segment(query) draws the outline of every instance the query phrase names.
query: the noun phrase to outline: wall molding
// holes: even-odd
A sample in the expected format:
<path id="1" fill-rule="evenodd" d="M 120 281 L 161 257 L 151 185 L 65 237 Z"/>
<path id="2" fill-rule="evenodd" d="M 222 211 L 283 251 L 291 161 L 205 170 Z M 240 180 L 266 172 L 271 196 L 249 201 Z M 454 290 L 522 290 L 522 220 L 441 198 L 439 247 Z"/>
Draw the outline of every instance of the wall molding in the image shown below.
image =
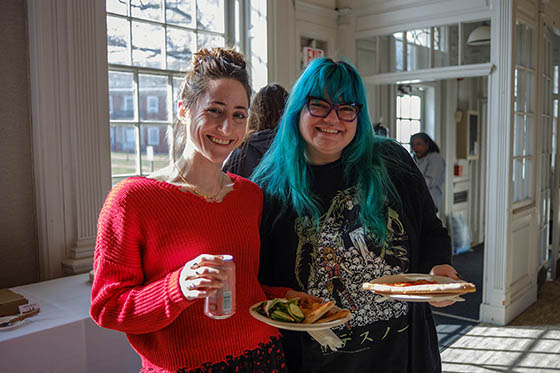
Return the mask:
<path id="1" fill-rule="evenodd" d="M 35 179 L 37 194 L 37 207 L 41 276 L 42 280 L 59 277 L 66 273 L 78 273 L 70 268 L 78 268 L 84 265 L 68 266 L 73 261 L 91 260 L 93 256 L 97 217 L 106 195 L 111 187 L 108 115 L 108 74 L 106 54 L 105 2 L 82 0 L 27 0 L 28 16 L 34 164 Z"/>
<path id="2" fill-rule="evenodd" d="M 524 293 L 517 298 L 514 302 L 508 304 L 504 301 L 502 305 L 493 305 L 485 303 L 481 304 L 480 313 L 480 321 L 501 326 L 505 326 L 537 300 L 537 290 L 536 285 L 533 287 L 526 288 Z"/>
<path id="3" fill-rule="evenodd" d="M 438 25 L 490 19 L 494 12 L 492 4 L 486 0 L 467 1 L 457 0 L 449 0 L 447 1 L 424 1 L 404 2 L 399 6 L 395 6 L 394 1 L 384 3 L 393 4 L 381 7 L 366 3 L 354 2 L 352 6 L 352 13 L 356 15 L 355 29 L 357 38 L 386 34 L 394 32 Z M 422 17 L 417 16 L 422 13 Z"/>
<path id="4" fill-rule="evenodd" d="M 379 74 L 363 77 L 365 83 L 378 85 L 411 82 L 432 81 L 459 78 L 487 76 L 494 70 L 494 65 L 490 63 L 486 63 L 484 64 L 479 64 L 455 66 L 400 72 Z"/>

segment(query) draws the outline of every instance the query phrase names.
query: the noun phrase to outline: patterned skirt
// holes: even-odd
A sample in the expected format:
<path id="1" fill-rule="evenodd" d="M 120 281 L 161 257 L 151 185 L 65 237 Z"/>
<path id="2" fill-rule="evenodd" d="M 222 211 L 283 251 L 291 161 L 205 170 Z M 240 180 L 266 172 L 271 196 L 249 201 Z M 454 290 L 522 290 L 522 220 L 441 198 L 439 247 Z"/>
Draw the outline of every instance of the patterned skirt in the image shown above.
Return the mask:
<path id="1" fill-rule="evenodd" d="M 234 357 L 232 356 L 227 356 L 225 361 L 216 363 L 210 362 L 206 362 L 196 369 L 186 368 L 182 368 L 176 371 L 176 373 L 213 373 L 217 372 L 232 373 L 252 373 L 256 372 L 263 373 L 267 373 L 271 372 L 278 373 L 288 373 L 285 361 L 283 348 L 281 343 L 277 337 L 271 337 L 271 341 L 265 344 L 261 343 L 258 348 L 252 350 L 248 350 L 242 355 Z M 142 368 L 139 373 L 166 373 L 168 371 Z"/>

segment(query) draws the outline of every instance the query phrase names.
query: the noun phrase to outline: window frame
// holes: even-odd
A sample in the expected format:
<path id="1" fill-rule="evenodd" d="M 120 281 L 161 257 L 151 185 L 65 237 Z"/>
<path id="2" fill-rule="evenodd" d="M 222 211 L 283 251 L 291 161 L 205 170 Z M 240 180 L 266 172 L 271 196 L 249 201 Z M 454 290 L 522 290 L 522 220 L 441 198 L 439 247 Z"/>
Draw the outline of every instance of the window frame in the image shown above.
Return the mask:
<path id="1" fill-rule="evenodd" d="M 511 201 L 513 210 L 517 210 L 534 204 L 536 200 L 536 194 L 537 160 L 538 160 L 536 147 L 537 141 L 538 112 L 537 103 L 533 100 L 531 107 L 526 112 L 526 109 L 520 110 L 521 103 L 519 98 L 516 93 L 526 91 L 526 85 L 516 89 L 516 83 L 519 87 L 521 80 L 521 76 L 527 75 L 531 75 L 531 91 L 535 96 L 537 93 L 537 73 L 536 58 L 531 56 L 527 67 L 516 52 L 513 56 L 512 77 L 512 121 L 511 170 Z M 516 134 L 517 128 L 515 119 L 522 116 L 524 120 L 531 119 L 533 124 L 529 131 L 531 136 L 529 143 L 530 148 L 528 149 L 524 146 L 520 155 L 515 153 L 516 139 L 520 138 L 521 134 Z M 528 163 L 527 169 L 530 173 L 528 177 L 528 195 L 521 195 L 521 199 L 516 199 L 516 186 L 515 171 L 516 162 Z M 520 24 L 528 28 L 532 29 L 532 39 L 528 42 L 533 48 L 537 45 L 536 41 L 537 29 L 534 25 L 519 18 L 514 23 L 514 33 L 515 47 L 517 52 L 521 47 L 518 38 L 516 26 Z M 535 49 L 532 48 L 531 55 L 535 55 Z M 523 183 L 519 187 L 524 188 Z M 527 82 L 525 77 L 523 83 Z M 516 100 L 518 107 L 515 107 Z M 524 153 L 528 150 L 531 153 Z"/>
<path id="2" fill-rule="evenodd" d="M 407 151 L 411 152 L 412 150 L 410 143 L 410 138 L 408 141 L 404 142 L 399 141 L 399 125 L 398 120 L 407 120 L 411 121 L 414 120 L 418 120 L 420 125 L 419 132 L 421 132 L 424 130 L 425 120 L 424 116 L 425 110 L 425 101 L 424 92 L 417 89 L 418 88 L 413 88 L 410 93 L 405 93 L 397 92 L 394 99 L 395 107 L 395 140 L 401 144 Z M 419 97 L 420 103 L 420 112 L 419 119 L 413 119 L 411 115 L 408 117 L 401 117 L 397 111 L 397 103 L 398 97 L 403 97 L 405 96 L 412 96 Z"/>
<path id="3" fill-rule="evenodd" d="M 232 45 L 247 55 L 243 49 L 246 45 L 247 31 L 242 27 L 245 23 L 247 5 L 250 0 L 236 0 L 233 4 L 229 1 L 223 0 L 224 13 L 223 17 L 224 27 L 223 33 L 200 29 L 196 20 L 192 26 L 182 26 L 175 23 L 168 23 L 165 2 L 161 2 L 162 19 L 160 21 L 132 16 L 131 2 L 127 1 L 127 15 L 106 11 L 106 18 L 113 17 L 127 20 L 129 24 L 128 37 L 128 49 L 130 65 L 126 65 L 118 63 L 108 63 L 108 72 L 127 72 L 133 74 L 133 96 L 132 103 L 133 119 L 109 119 L 109 127 L 113 128 L 122 127 L 135 127 L 134 172 L 113 172 L 114 167 L 113 150 L 111 150 L 111 173 L 112 185 L 127 177 L 140 175 L 145 176 L 150 174 L 144 171 L 143 163 L 147 161 L 143 157 L 142 143 L 149 147 L 148 142 L 149 138 L 143 139 L 143 128 L 154 126 L 166 126 L 169 132 L 174 121 L 176 100 L 174 96 L 174 80 L 183 78 L 185 71 L 173 69 L 168 69 L 167 52 L 167 44 L 165 40 L 162 46 L 161 58 L 164 66 L 158 68 L 134 65 L 132 32 L 133 22 L 142 22 L 163 27 L 163 32 L 166 37 L 168 28 L 185 30 L 193 33 L 195 49 L 193 53 L 202 46 L 198 45 L 198 34 L 221 36 L 225 46 Z M 162 121 L 141 119 L 141 107 L 139 77 L 144 74 L 151 75 L 158 75 L 167 77 L 167 91 L 166 95 L 167 105 L 167 119 Z M 150 96 L 146 96 L 146 112 L 149 112 L 149 102 Z M 124 103 L 124 109 L 128 108 L 130 98 L 126 97 Z M 198 13 L 195 0 L 195 18 Z M 116 136 L 113 143 L 117 142 Z M 239 20 L 238 25 L 235 19 Z"/>

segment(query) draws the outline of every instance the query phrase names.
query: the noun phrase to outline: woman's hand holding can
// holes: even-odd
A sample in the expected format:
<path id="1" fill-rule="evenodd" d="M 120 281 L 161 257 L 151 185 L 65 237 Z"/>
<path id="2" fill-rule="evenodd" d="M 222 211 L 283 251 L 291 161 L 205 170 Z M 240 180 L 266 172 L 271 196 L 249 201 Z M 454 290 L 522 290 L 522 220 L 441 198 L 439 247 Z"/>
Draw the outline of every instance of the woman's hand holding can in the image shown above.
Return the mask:
<path id="1" fill-rule="evenodd" d="M 206 254 L 202 254 L 194 259 L 186 263 L 181 272 L 179 281 L 182 293 L 187 300 L 203 299 L 214 294 L 218 289 L 223 287 L 224 283 L 227 279 L 227 275 L 223 269 L 224 262 L 220 256 Z"/>

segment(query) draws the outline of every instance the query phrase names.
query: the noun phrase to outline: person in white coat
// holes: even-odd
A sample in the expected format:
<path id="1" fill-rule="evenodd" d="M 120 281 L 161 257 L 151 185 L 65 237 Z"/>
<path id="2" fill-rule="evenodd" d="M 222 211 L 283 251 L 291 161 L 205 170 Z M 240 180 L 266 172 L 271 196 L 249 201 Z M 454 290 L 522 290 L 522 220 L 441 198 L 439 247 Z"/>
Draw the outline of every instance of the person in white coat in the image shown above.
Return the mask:
<path id="1" fill-rule="evenodd" d="M 441 210 L 442 193 L 442 189 L 445 179 L 445 162 L 440 153 L 439 148 L 436 143 L 432 140 L 430 136 L 423 132 L 419 132 L 411 136 L 410 142 L 412 147 L 412 155 L 416 162 L 418 167 L 423 175 L 437 210 Z"/>

